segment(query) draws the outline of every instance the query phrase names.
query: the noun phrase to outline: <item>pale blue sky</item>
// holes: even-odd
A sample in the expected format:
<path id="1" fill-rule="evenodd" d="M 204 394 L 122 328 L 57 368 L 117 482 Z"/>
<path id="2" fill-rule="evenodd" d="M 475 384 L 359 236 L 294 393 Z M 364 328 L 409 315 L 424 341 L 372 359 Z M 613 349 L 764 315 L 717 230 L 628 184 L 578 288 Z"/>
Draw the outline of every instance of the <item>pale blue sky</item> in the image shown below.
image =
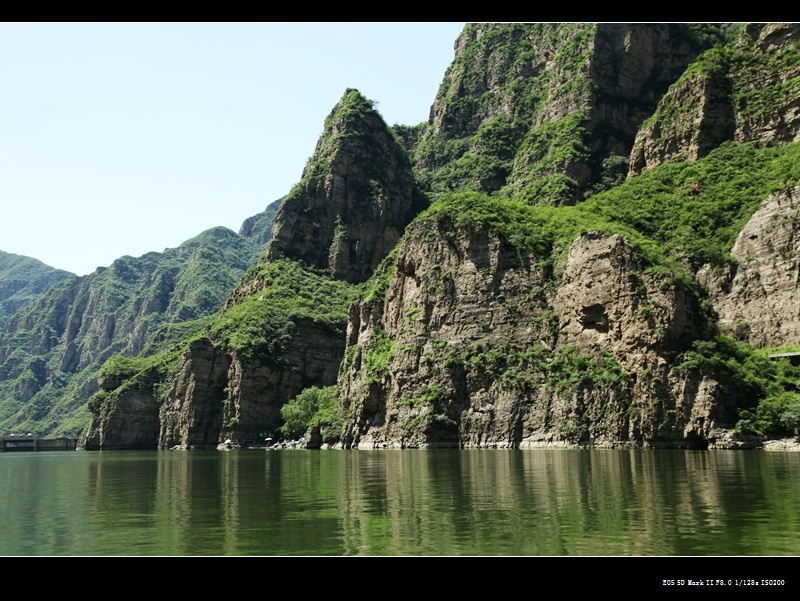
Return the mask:
<path id="1" fill-rule="evenodd" d="M 219 224 L 237 231 L 241 222 L 287 192 L 297 182 L 321 132 L 324 119 L 349 86 L 375 101 L 387 123 L 416 124 L 426 120 L 442 76 L 453 58 L 453 45 L 464 23 L 200 24 L 4 24 L 0 25 L 0 199 L 0 250 L 34 257 L 50 265 L 83 275 L 122 256 L 164 250 Z"/>

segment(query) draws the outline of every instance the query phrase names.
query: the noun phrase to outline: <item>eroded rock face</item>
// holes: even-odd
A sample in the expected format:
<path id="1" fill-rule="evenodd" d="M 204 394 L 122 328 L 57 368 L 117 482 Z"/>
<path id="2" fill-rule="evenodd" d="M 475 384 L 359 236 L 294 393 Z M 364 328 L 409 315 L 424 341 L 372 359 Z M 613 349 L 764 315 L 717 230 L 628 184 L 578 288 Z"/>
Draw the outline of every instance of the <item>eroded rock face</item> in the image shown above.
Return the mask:
<path id="1" fill-rule="evenodd" d="M 143 379 L 138 386 L 130 388 L 120 394 L 113 394 L 114 390 L 121 386 L 122 381 L 116 378 L 100 377 L 97 382 L 102 395 L 112 393 L 114 399 L 102 399 L 95 397 L 90 404 L 93 415 L 92 421 L 79 442 L 79 448 L 83 450 L 127 450 L 156 448 L 159 430 L 159 410 L 160 402 L 153 393 L 153 387 L 158 379 L 154 373 L 151 377 Z"/>
<path id="2" fill-rule="evenodd" d="M 263 442 L 264 432 L 271 432 L 282 423 L 280 409 L 304 389 L 311 386 L 328 386 L 335 384 L 344 350 L 344 339 L 326 328 L 308 321 L 299 321 L 297 325 L 297 334 L 287 348 L 278 365 L 243 359 L 236 353 L 231 354 L 232 360 L 228 375 L 229 396 L 225 409 L 223 422 L 230 424 L 226 431 L 227 437 L 242 444 L 253 442 Z"/>
<path id="3" fill-rule="evenodd" d="M 409 159 L 372 105 L 355 90 L 348 90 L 326 121 L 324 133 L 297 189 L 285 198 L 276 215 L 272 242 L 261 262 L 266 265 L 287 258 L 327 270 L 333 279 L 354 282 L 364 281 L 398 241 L 407 223 L 421 210 L 421 198 L 415 190 Z M 281 423 L 280 408 L 307 387 L 334 385 L 345 347 L 342 332 L 315 320 L 293 315 L 291 339 L 278 357 L 246 356 L 220 341 L 197 340 L 188 348 L 167 400 L 160 408 L 161 426 L 157 445 L 162 448 L 213 448 L 227 439 L 242 446 L 262 442 L 266 433 L 272 434 Z M 256 270 L 248 274 L 231 294 L 222 312 L 260 293 L 272 284 Z"/>
<path id="4" fill-rule="evenodd" d="M 513 195 L 529 190 L 531 204 L 570 204 L 581 200 L 587 188 L 615 175 L 622 164 L 622 176 L 639 126 L 654 111 L 661 96 L 702 49 L 687 34 L 684 24 L 574 24 L 537 23 L 533 24 L 469 24 L 455 44 L 456 58 L 446 73 L 431 110 L 429 124 L 417 156 L 418 167 L 435 171 L 459 159 L 461 179 L 453 178 L 447 167 L 433 177 L 454 191 L 470 182 L 470 189 Z M 542 187 L 541 179 L 550 177 L 561 182 Z M 566 185 L 570 191 L 556 192 L 551 188 Z M 473 165 L 473 173 L 466 170 L 465 165 Z"/>
<path id="5" fill-rule="evenodd" d="M 570 343 L 585 347 L 594 346 L 612 351 L 625 352 L 632 348 L 655 348 L 674 350 L 683 347 L 694 338 L 693 323 L 695 308 L 685 290 L 675 284 L 656 287 L 656 282 L 644 274 L 631 246 L 620 235 L 606 236 L 597 233 L 589 233 L 575 240 L 570 249 L 565 269 L 553 302 L 553 308 L 559 317 L 560 336 Z"/>
<path id="6" fill-rule="evenodd" d="M 271 263 L 285 257 L 327 270 L 333 278 L 350 282 L 365 281 L 398 241 L 408 223 L 421 208 L 408 157 L 371 104 L 355 90 L 348 90 L 326 121 L 324 133 L 297 189 L 285 198 L 276 215 L 271 244 L 261 263 Z M 306 319 L 295 318 L 293 338 L 278 358 L 247 357 L 233 349 L 197 343 L 188 351 L 168 401 L 161 410 L 160 448 L 191 448 L 214 447 L 228 439 L 241 446 L 263 442 L 264 434 L 273 432 L 281 423 L 280 408 L 305 388 L 335 384 L 344 350 L 344 338 L 325 326 Z M 268 280 L 245 278 L 226 303 L 226 310 L 270 285 Z"/>
<path id="7" fill-rule="evenodd" d="M 735 138 L 736 120 L 731 94 L 731 83 L 727 76 L 727 68 L 720 64 L 716 69 L 710 70 L 705 76 L 689 80 L 667 92 L 662 104 L 676 106 L 683 115 L 656 121 L 641 129 L 631 154 L 630 174 L 638 174 L 647 169 L 668 162 L 674 157 L 697 161 L 723 142 Z"/>
<path id="8" fill-rule="evenodd" d="M 81 439 L 81 449 L 86 450 L 119 450 L 152 449 L 156 448 L 160 426 L 159 419 L 159 402 L 147 391 L 132 390 L 118 398 L 113 411 L 103 412 L 94 417 L 87 431 Z"/>
<path id="9" fill-rule="evenodd" d="M 221 441 L 223 411 L 227 395 L 227 377 L 231 361 L 230 356 L 216 348 L 209 339 L 201 339 L 192 343 L 184 354 L 179 373 L 167 400 L 160 409 L 160 430 L 158 444 L 159 448 L 204 448 L 215 447 Z"/>
<path id="10" fill-rule="evenodd" d="M 343 406 L 355 415 L 343 445 L 368 449 L 378 446 L 519 446 L 593 444 L 599 446 L 636 445 L 705 445 L 721 426 L 731 427 L 736 416 L 717 382 L 699 373 L 675 369 L 674 359 L 700 332 L 695 331 L 699 307 L 680 283 L 643 274 L 633 250 L 622 237 L 591 233 L 575 239 L 560 273 L 551 273 L 542 258 L 520 251 L 487 228 L 447 233 L 444 226 L 433 239 L 411 230 L 397 259 L 395 273 L 383 302 L 362 303 L 352 310 L 346 356 L 339 382 Z"/>
<path id="11" fill-rule="evenodd" d="M 715 270 L 705 266 L 697 277 L 708 289 L 710 300 L 719 317 L 719 323 L 737 338 L 758 347 L 776 347 L 796 344 L 800 339 L 800 226 L 800 188 L 796 187 L 785 191 L 773 193 L 761 206 L 738 236 L 731 254 L 738 264 Z"/>
<path id="12" fill-rule="evenodd" d="M 367 100 L 350 89 L 326 121 L 324 133 L 298 187 L 288 195 L 277 214 L 271 245 L 260 266 L 285 258 L 319 267 L 339 281 L 364 282 L 394 247 L 397 251 L 381 282 L 350 309 L 347 339 L 293 313 L 294 335 L 279 357 L 248 355 L 210 339 L 197 340 L 188 348 L 167 400 L 158 409 L 160 447 L 212 448 L 227 439 L 242 445 L 260 441 L 265 431 L 280 424 L 280 407 L 309 385 L 326 386 L 338 380 L 342 410 L 352 417 L 341 445 L 348 447 L 623 445 L 711 446 L 750 401 L 730 383 L 679 362 L 694 341 L 712 339 L 713 321 L 687 283 L 647 271 L 627 239 L 589 231 L 573 240 L 569 249 L 532 250 L 490 220 L 468 226 L 433 210 L 412 223 L 421 208 L 408 157 Z M 662 96 L 700 49 L 678 25 L 513 24 L 509 26 L 469 25 L 457 43 L 457 56 L 434 103 L 429 124 L 416 130 L 408 146 L 440 190 L 482 189 L 532 204 L 578 202 L 584 193 L 613 185 L 604 160 L 615 159 L 617 171 L 632 147 L 631 174 L 668 161 L 700 158 L 726 140 L 772 143 L 798 139 L 797 70 L 791 61 L 799 30 L 793 25 L 748 28 L 749 44 L 712 55 Z M 771 198 L 753 218 L 733 248 L 738 267 L 698 275 L 722 324 L 755 345 L 777 345 L 798 340 L 796 213 L 796 189 Z M 270 277 L 254 269 L 229 297 L 224 312 L 268 290 Z M 153 404 L 134 396 L 119 399 L 148 420 Z M 108 415 L 111 437 L 132 439 L 123 422 Z M 633 139 L 642 122 L 661 100 L 657 112 Z M 76 361 L 79 349 L 71 349 L 64 361 Z M 783 60 L 787 69 L 761 68 Z M 103 332 L 120 328 L 109 320 Z M 149 300 L 157 310 L 162 294 Z M 543 198 L 552 183 L 553 199 Z M 569 179 L 566 193 L 557 190 Z"/>
<path id="13" fill-rule="evenodd" d="M 746 35 L 738 47 L 731 46 L 722 51 L 711 51 L 699 66 L 673 86 L 660 102 L 655 116 L 639 130 L 630 158 L 630 175 L 637 175 L 646 170 L 667 162 L 700 159 L 725 141 L 754 142 L 762 145 L 800 141 L 800 96 L 795 82 L 800 74 L 800 65 L 795 57 L 800 36 L 798 24 L 771 24 L 751 32 L 758 37 L 751 41 Z"/>
<path id="14" fill-rule="evenodd" d="M 640 125 L 653 111 L 670 85 L 676 81 L 699 52 L 699 47 L 679 31 L 682 26 L 671 24 L 635 24 L 607 23 L 598 25 L 589 62 L 589 70 L 592 83 L 591 112 L 592 134 L 588 142 L 594 152 L 604 156 L 611 154 L 628 156 Z"/>
<path id="15" fill-rule="evenodd" d="M 416 193 L 410 162 L 403 148 L 393 137 L 380 116 L 356 90 L 348 90 L 326 121 L 325 132 L 319 141 L 298 188 L 284 200 L 276 216 L 272 242 L 264 260 L 269 262 L 285 257 L 329 270 L 333 277 L 350 282 L 363 282 L 398 241 L 405 227 L 421 208 L 422 198 Z"/>
<path id="16" fill-rule="evenodd" d="M 262 444 L 266 433 L 272 433 L 281 423 L 280 408 L 308 386 L 328 386 L 335 383 L 344 349 L 344 339 L 324 326 L 302 321 L 297 324 L 296 333 L 278 362 L 243 356 L 235 350 L 215 347 L 210 340 L 202 339 L 193 343 L 185 353 L 179 373 L 167 400 L 160 409 L 161 428 L 158 440 L 159 448 L 215 448 L 226 439 L 239 446 Z"/>
<path id="17" fill-rule="evenodd" d="M 259 243 L 265 245 L 270 241 L 275 220 L 276 214 L 280 206 L 282 199 L 278 199 L 268 205 L 264 211 L 248 218 L 244 220 L 239 229 L 239 234 L 252 239 Z"/>

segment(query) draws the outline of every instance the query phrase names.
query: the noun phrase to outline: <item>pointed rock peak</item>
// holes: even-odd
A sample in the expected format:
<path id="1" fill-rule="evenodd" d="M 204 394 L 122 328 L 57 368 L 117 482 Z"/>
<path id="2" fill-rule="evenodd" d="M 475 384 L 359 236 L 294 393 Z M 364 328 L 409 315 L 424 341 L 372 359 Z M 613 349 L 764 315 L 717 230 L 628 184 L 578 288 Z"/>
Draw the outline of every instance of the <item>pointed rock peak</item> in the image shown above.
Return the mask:
<path id="1" fill-rule="evenodd" d="M 301 261 L 329 271 L 333 277 L 352 282 L 364 281 L 399 239 L 406 225 L 419 210 L 422 203 L 415 192 L 411 163 L 407 153 L 389 130 L 380 114 L 373 107 L 373 102 L 354 89 L 348 89 L 326 119 L 323 133 L 299 183 L 284 200 L 276 216 L 271 244 L 263 260 L 269 262 L 284 257 Z"/>
<path id="2" fill-rule="evenodd" d="M 313 154 L 304 169 L 299 187 L 291 192 L 287 198 L 295 196 L 299 189 L 315 188 L 317 184 L 336 173 L 341 175 L 355 163 L 364 168 L 370 167 L 372 178 L 379 178 L 379 172 L 386 172 L 386 161 L 411 164 L 407 154 L 396 140 L 381 116 L 374 108 L 374 101 L 367 99 L 356 89 L 348 88 L 325 120 L 323 132 L 318 141 Z"/>
<path id="3" fill-rule="evenodd" d="M 355 88 L 347 88 L 344 94 L 332 112 L 334 115 L 337 111 L 346 110 L 353 111 L 370 112 L 374 112 L 374 101 L 370 100 L 365 97 Z"/>
<path id="4" fill-rule="evenodd" d="M 374 107 L 374 101 L 366 98 L 356 89 L 348 88 L 342 97 L 325 120 L 323 133 L 315 150 L 314 159 L 318 160 L 329 155 L 344 144 L 351 142 L 362 143 L 366 141 L 370 145 L 368 138 L 373 138 L 372 144 L 395 146 L 394 139 L 382 117 Z"/>
<path id="5" fill-rule="evenodd" d="M 334 108 L 326 120 L 326 130 L 331 127 L 339 127 L 351 125 L 355 125 L 360 119 L 378 118 L 381 122 L 383 120 L 374 108 L 374 101 L 370 100 L 365 97 L 357 90 L 352 88 L 348 88 L 340 100 Z"/>

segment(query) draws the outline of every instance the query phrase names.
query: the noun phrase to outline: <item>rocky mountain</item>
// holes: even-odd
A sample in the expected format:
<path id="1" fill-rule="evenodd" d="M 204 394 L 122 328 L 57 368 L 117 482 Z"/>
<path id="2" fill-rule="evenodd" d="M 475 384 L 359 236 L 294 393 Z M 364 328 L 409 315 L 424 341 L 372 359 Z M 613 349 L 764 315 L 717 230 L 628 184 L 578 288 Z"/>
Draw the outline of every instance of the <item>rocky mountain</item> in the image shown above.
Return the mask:
<path id="1" fill-rule="evenodd" d="M 87 276 L 64 278 L 47 292 L 8 319 L 0 334 L 0 430 L 77 436 L 87 426 L 89 412 L 85 403 L 97 389 L 97 371 L 111 355 L 149 356 L 184 340 L 203 327 L 221 307 L 245 270 L 255 263 L 264 245 L 221 227 L 209 230 L 173 249 L 137 257 L 123 257 Z"/>
<path id="2" fill-rule="evenodd" d="M 444 77 L 415 153 L 419 166 L 429 178 L 434 192 L 472 190 L 498 194 L 537 204 L 573 204 L 599 188 L 621 181 L 639 124 L 652 114 L 660 99 L 709 41 L 702 27 L 676 24 L 631 25 L 619 24 L 469 24 L 456 42 L 456 57 Z"/>
<path id="3" fill-rule="evenodd" d="M 797 60 L 796 40 L 800 32 L 799 24 L 771 24 L 760 27 L 752 25 L 748 27 L 739 43 L 715 46 L 691 66 L 670 89 L 655 113 L 641 125 L 631 156 L 630 169 L 632 176 L 664 162 L 694 160 L 704 156 L 725 141 L 752 142 L 762 145 L 796 142 L 800 137 L 800 67 Z"/>
<path id="4" fill-rule="evenodd" d="M 305 169 L 301 183 L 287 196 L 278 212 L 271 243 L 264 261 L 269 262 L 285 257 L 327 270 L 332 277 L 350 282 L 361 282 L 367 280 L 378 264 L 398 242 L 404 228 L 427 203 L 416 187 L 409 158 L 370 102 L 356 90 L 348 89 L 325 122 L 325 128 L 312 157 Z"/>
<path id="5" fill-rule="evenodd" d="M 245 219 L 240 228 L 239 233 L 240 235 L 251 239 L 259 244 L 265 245 L 270 241 L 275 217 L 283 199 L 278 199 L 268 205 L 264 211 L 258 214 Z"/>
<path id="6" fill-rule="evenodd" d="M 185 344 L 137 358 L 113 357 L 100 369 L 99 392 L 90 399 L 92 422 L 83 439 L 84 448 L 213 448 L 225 441 L 243 447 L 273 436 L 306 434 L 311 444 L 346 448 L 557 445 L 720 447 L 758 446 L 764 438 L 800 435 L 800 368 L 768 356 L 771 351 L 799 349 L 797 235 L 800 144 L 796 143 L 800 30 L 795 25 L 577 24 L 470 24 L 455 43 L 455 57 L 434 100 L 428 123 L 387 127 L 371 102 L 350 88 L 326 120 L 322 136 L 300 182 L 278 208 L 268 251 L 232 291 L 223 309 Z"/>
<path id="7" fill-rule="evenodd" d="M 653 63 L 644 48 L 673 48 L 670 58 L 691 56 L 691 39 L 681 34 L 671 41 L 662 27 L 598 27 L 589 64 L 597 65 L 590 108 L 583 113 L 612 116 L 608 121 L 584 119 L 583 149 L 577 154 L 556 173 L 571 176 L 569 202 L 586 193 L 592 167 L 614 158 L 608 145 L 593 163 L 591 139 L 611 130 L 616 150 L 631 152 L 630 181 L 575 207 L 554 213 L 535 212 L 539 222 L 525 233 L 526 211 L 480 198 L 446 197 L 415 221 L 398 254 L 385 297 L 356 305 L 348 330 L 348 352 L 339 381 L 339 398 L 347 423 L 342 445 L 363 448 L 380 446 L 653 445 L 733 445 L 730 432 L 799 434 L 796 369 L 772 367 L 733 339 L 764 347 L 797 345 L 795 224 L 796 168 L 781 167 L 797 150 L 778 146 L 796 141 L 798 30 L 793 24 L 746 28 L 733 44 L 703 52 L 664 94 L 650 119 L 623 109 L 645 90 Z M 623 85 L 611 93 L 607 82 L 621 82 L 626 63 L 638 65 L 638 89 Z M 551 203 L 535 182 L 511 199 Z M 675 254 L 657 257 L 625 225 Z M 679 163 L 673 170 L 662 168 L 653 182 L 640 173 L 667 161 Z M 583 220 L 582 228 L 571 228 L 568 220 Z M 630 145 L 632 127 L 639 130 L 632 149 Z M 751 178 L 762 178 L 766 186 L 753 185 Z M 624 102 L 620 90 L 633 92 Z M 621 66 L 615 73 L 602 65 Z M 433 245 L 429 231 L 439 232 Z"/>
<path id="8" fill-rule="evenodd" d="M 10 316 L 43 294 L 56 283 L 74 275 L 68 272 L 50 267 L 35 259 L 0 251 L 0 328 Z"/>

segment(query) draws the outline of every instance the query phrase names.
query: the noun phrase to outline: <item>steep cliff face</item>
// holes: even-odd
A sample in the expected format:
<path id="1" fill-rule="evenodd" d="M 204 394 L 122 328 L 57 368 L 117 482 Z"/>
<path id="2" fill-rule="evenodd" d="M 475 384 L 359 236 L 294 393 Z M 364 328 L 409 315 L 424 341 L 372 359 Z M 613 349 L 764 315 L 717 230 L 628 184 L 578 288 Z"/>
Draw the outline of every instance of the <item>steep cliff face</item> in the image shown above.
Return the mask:
<path id="1" fill-rule="evenodd" d="M 104 398 L 105 394 L 118 389 L 123 383 L 120 378 L 98 377 L 98 384 L 101 394 L 95 396 L 90 404 L 90 408 L 97 418 L 92 421 L 80 440 L 82 450 L 110 450 L 151 449 L 156 441 L 160 426 L 159 415 L 159 401 L 156 397 L 153 390 L 161 375 L 152 371 L 137 385 L 117 394 L 111 402 Z"/>
<path id="2" fill-rule="evenodd" d="M 469 24 L 456 43 L 456 56 L 443 81 L 433 105 L 428 129 L 416 149 L 418 167 L 431 173 L 433 191 L 462 190 L 497 192 L 536 204 L 571 203 L 620 179 L 626 171 L 627 159 L 640 123 L 653 112 L 663 92 L 675 81 L 703 47 L 687 26 L 642 24 Z"/>
<path id="3" fill-rule="evenodd" d="M 800 297 L 800 188 L 794 187 L 788 190 L 773 193 L 761 206 L 738 236 L 731 254 L 736 263 L 720 269 L 704 268 L 697 275 L 708 291 L 710 300 L 719 317 L 719 323 L 739 339 L 759 347 L 778 347 L 796 344 L 800 339 L 800 308 L 796 300 Z"/>
<path id="4" fill-rule="evenodd" d="M 343 444 L 361 448 L 381 446 L 526 446 L 568 444 L 616 445 L 621 444 L 706 444 L 719 427 L 733 427 L 735 399 L 723 399 L 719 383 L 695 371 L 677 369 L 674 359 L 702 332 L 698 325 L 703 323 L 696 298 L 680 283 L 662 276 L 645 276 L 635 252 L 622 237 L 590 233 L 575 239 L 566 258 L 553 263 L 550 256 L 520 248 L 489 226 L 457 228 L 455 215 L 439 214 L 435 219 L 415 223 L 403 243 L 384 299 L 362 302 L 353 308 L 348 329 L 348 349 L 339 384 L 344 410 L 354 416 Z"/>
<path id="5" fill-rule="evenodd" d="M 244 356 L 235 350 L 216 347 L 207 338 L 193 342 L 184 354 L 178 374 L 164 404 L 156 405 L 155 416 L 161 427 L 158 436 L 151 439 L 149 448 L 215 448 L 227 439 L 240 446 L 263 443 L 265 436 L 273 434 L 281 422 L 280 408 L 304 389 L 313 385 L 330 385 L 335 383 L 344 349 L 342 332 L 333 332 L 324 325 L 299 320 L 297 324 L 298 334 L 287 344 L 279 364 Z"/>
<path id="6" fill-rule="evenodd" d="M 230 296 L 218 321 L 212 325 L 209 336 L 193 342 L 186 352 L 167 399 L 161 407 L 161 431 L 153 446 L 189 448 L 215 447 L 227 439 L 240 446 L 261 442 L 281 424 L 280 408 L 306 387 L 334 385 L 344 351 L 344 323 L 356 290 L 349 283 L 364 281 L 397 243 L 405 227 L 422 206 L 423 198 L 416 190 L 408 156 L 369 102 L 355 90 L 348 90 L 326 120 L 324 132 L 298 186 L 282 202 L 275 218 L 271 244 L 258 266 L 250 270 Z"/>
<path id="7" fill-rule="evenodd" d="M 588 178 L 594 185 L 590 190 L 600 190 L 616 180 L 621 182 L 622 167 L 626 164 L 640 125 L 651 115 L 670 85 L 677 81 L 707 42 L 699 41 L 688 26 L 677 24 L 602 24 L 597 27 L 588 61 L 589 78 L 592 83 L 589 104 L 586 144 L 590 152 L 588 165 L 591 170 Z"/>
<path id="8" fill-rule="evenodd" d="M 231 362 L 230 355 L 220 351 L 207 339 L 201 339 L 192 343 L 184 353 L 179 372 L 169 396 L 161 409 L 160 421 L 161 427 L 158 438 L 151 441 L 151 448 L 155 448 L 161 443 L 163 447 L 181 446 L 189 448 L 217 447 L 222 429 L 223 410 L 227 395 L 227 377 Z"/>
<path id="9" fill-rule="evenodd" d="M 165 354 L 151 365 L 142 362 L 123 373 L 123 377 L 101 379 L 102 391 L 89 402 L 94 415 L 83 444 L 84 448 L 214 448 L 227 440 L 241 447 L 263 443 L 265 436 L 274 434 L 281 421 L 280 408 L 307 387 L 335 384 L 344 348 L 344 338 L 347 309 L 355 295 L 355 287 L 304 265 L 283 259 L 251 268 L 228 300 L 222 314 L 203 335 L 197 336 L 182 353 L 172 356 Z M 132 432 L 135 424 L 143 426 L 138 432 Z M 122 372 L 111 368 L 106 365 L 103 370 Z"/>
<path id="10" fill-rule="evenodd" d="M 416 190 L 410 162 L 405 151 L 367 99 L 356 90 L 348 90 L 326 120 L 323 134 L 297 188 L 283 201 L 276 217 L 272 242 L 264 260 L 269 263 L 283 257 L 301 261 L 328 270 L 334 278 L 354 282 L 365 281 L 378 264 L 394 247 L 407 224 L 421 208 L 423 200 Z"/>
<path id="11" fill-rule="evenodd" d="M 738 44 L 717 47 L 706 52 L 681 78 L 662 99 L 656 112 L 639 131 L 631 156 L 630 173 L 634 175 L 665 162 L 698 159 L 726 140 L 741 142 L 756 142 L 762 145 L 800 141 L 800 56 L 798 50 L 800 27 L 796 24 L 771 24 L 760 28 L 749 28 L 743 32 Z"/>

